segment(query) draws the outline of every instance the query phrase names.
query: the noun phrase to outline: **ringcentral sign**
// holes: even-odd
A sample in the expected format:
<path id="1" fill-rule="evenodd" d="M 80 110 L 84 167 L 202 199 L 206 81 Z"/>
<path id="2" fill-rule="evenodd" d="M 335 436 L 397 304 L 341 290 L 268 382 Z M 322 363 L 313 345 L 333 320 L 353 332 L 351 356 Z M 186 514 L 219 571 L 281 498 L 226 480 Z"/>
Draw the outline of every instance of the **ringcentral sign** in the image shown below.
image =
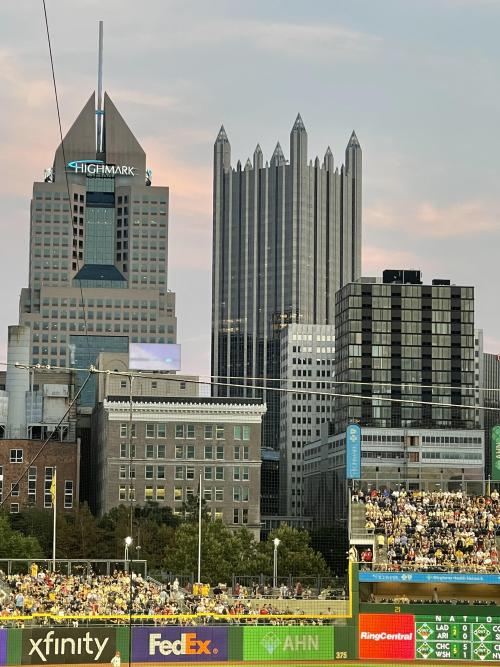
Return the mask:
<path id="1" fill-rule="evenodd" d="M 67 163 L 67 167 L 76 173 L 92 176 L 104 176 L 111 177 L 119 175 L 124 176 L 135 176 L 136 174 L 135 167 L 127 165 L 114 165 L 106 164 L 102 161 L 98 160 L 75 160 Z"/>

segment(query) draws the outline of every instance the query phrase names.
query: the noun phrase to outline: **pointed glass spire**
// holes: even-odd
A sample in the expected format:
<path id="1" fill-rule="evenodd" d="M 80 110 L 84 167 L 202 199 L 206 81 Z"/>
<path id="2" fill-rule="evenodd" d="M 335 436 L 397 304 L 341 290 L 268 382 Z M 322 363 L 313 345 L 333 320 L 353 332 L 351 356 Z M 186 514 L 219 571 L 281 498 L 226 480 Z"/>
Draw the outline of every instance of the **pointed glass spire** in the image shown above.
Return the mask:
<path id="1" fill-rule="evenodd" d="M 298 114 L 292 129 L 292 132 L 299 131 L 304 131 L 305 133 L 305 126 L 301 117 L 300 113 L 298 113 Z"/>
<path id="2" fill-rule="evenodd" d="M 246 169 L 250 169 L 252 168 L 252 164 L 249 157 L 247 160 L 245 164 L 245 171 Z"/>
<path id="3" fill-rule="evenodd" d="M 255 147 L 254 155 L 260 154 L 261 155 L 262 155 L 262 151 L 260 145 L 261 144 L 257 144 L 256 149 Z"/>
<path id="4" fill-rule="evenodd" d="M 348 145 L 348 148 L 353 147 L 360 147 L 360 145 L 355 132 L 353 129 Z"/>
<path id="5" fill-rule="evenodd" d="M 285 164 L 285 158 L 280 144 L 279 141 L 278 141 L 272 156 L 271 161 L 271 165 L 278 165 Z"/>
<path id="6" fill-rule="evenodd" d="M 224 127 L 222 124 L 216 140 L 218 142 L 228 142 L 228 138 Z"/>

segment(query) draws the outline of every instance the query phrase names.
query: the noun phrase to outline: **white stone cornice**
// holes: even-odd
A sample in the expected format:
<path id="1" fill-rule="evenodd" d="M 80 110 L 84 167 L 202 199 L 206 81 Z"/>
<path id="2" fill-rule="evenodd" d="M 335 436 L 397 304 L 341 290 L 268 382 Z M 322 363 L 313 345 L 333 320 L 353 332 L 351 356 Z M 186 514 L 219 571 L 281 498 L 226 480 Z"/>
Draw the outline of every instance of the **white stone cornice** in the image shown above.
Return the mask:
<path id="1" fill-rule="evenodd" d="M 197 403 L 143 402 L 134 402 L 132 421 L 162 421 L 169 422 L 183 420 L 211 423 L 221 422 L 236 423 L 260 423 L 266 411 L 266 406 L 261 404 L 253 404 Z M 102 405 L 111 421 L 119 421 L 128 420 L 130 416 L 130 403 L 126 401 L 114 401 L 104 400 Z"/>

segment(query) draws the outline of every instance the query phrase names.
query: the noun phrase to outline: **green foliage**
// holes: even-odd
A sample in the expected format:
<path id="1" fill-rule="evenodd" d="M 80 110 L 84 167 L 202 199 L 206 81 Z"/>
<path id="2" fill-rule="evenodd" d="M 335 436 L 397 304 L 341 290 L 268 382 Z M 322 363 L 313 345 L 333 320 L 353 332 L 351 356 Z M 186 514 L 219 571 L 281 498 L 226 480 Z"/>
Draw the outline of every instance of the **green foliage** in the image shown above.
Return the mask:
<path id="1" fill-rule="evenodd" d="M 268 540 L 260 545 L 262 551 L 272 557 L 274 549 L 274 539 L 278 538 L 280 542 L 278 549 L 278 571 L 282 573 L 289 573 L 297 577 L 314 576 L 318 575 L 327 577 L 330 573 L 328 566 L 323 556 L 312 548 L 310 534 L 305 531 L 300 531 L 285 524 L 270 533 Z"/>
<path id="2" fill-rule="evenodd" d="M 43 557 L 43 552 L 39 543 L 36 537 L 26 537 L 19 531 L 13 530 L 9 523 L 8 517 L 0 516 L 0 558 L 39 558 Z"/>

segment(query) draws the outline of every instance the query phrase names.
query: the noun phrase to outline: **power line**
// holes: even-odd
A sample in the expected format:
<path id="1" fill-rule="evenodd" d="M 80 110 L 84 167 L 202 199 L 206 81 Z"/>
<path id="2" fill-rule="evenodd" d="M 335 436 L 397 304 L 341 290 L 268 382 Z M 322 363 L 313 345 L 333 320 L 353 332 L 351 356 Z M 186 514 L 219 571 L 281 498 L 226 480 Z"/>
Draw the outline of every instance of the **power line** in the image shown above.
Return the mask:
<path id="1" fill-rule="evenodd" d="M 73 206 L 70 189 L 68 175 L 66 168 L 67 163 L 66 158 L 62 128 L 59 100 L 52 49 L 48 19 L 46 5 L 46 0 L 42 0 L 43 6 L 47 39 L 51 68 L 53 85 L 56 107 L 62 154 L 63 158 L 65 179 L 68 198 L 69 213 L 71 221 L 71 226 L 73 229 Z M 84 324 L 87 347 L 87 351 L 90 364 L 90 348 L 86 308 L 81 281 L 79 278 L 78 282 L 80 290 L 81 300 L 84 319 Z M 80 270 L 79 253 L 79 249 L 77 248 L 75 256 L 78 273 Z"/>
<path id="2" fill-rule="evenodd" d="M 50 434 L 45 440 L 38 451 L 28 463 L 25 469 L 17 480 L 17 481 L 11 484 L 11 488 L 8 492 L 5 497 L 0 503 L 0 509 L 12 494 L 13 489 L 21 482 L 28 473 L 29 469 L 42 453 L 46 446 L 51 440 Z M 70 403 L 66 411 L 59 421 L 54 430 L 55 432 L 59 428 L 71 410 L 87 383 L 93 373 L 92 371 L 89 371 L 86 378 Z"/>

